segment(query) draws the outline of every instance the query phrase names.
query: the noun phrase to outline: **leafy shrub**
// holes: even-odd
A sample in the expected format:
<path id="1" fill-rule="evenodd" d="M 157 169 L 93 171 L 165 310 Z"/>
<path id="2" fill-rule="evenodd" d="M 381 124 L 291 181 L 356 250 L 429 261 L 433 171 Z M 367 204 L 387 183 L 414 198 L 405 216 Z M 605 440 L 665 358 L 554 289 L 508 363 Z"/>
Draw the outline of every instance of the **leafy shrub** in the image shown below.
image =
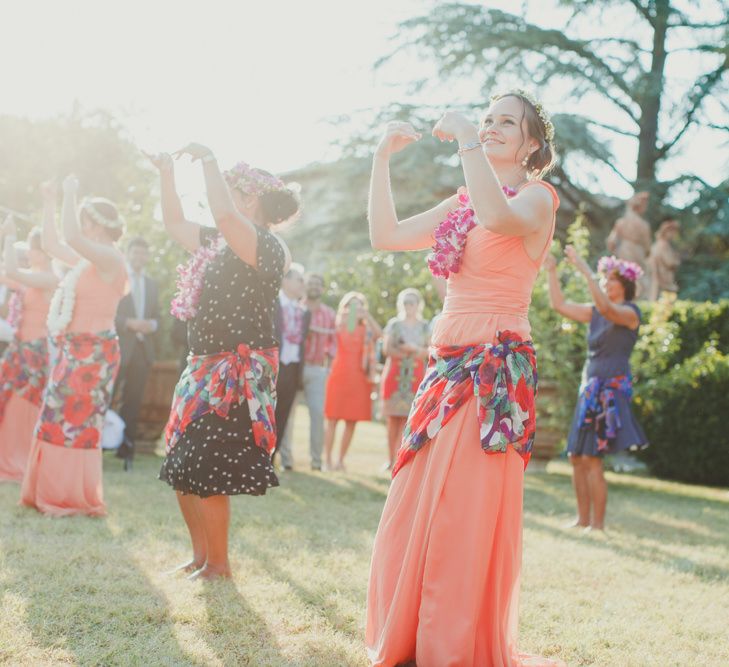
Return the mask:
<path id="1" fill-rule="evenodd" d="M 669 372 L 645 379 L 639 387 L 634 403 L 636 414 L 644 427 L 651 446 L 639 454 L 655 475 L 686 482 L 716 485 L 729 485 L 729 432 L 725 420 L 729 412 L 729 356 L 719 350 L 715 340 L 706 343 L 698 353 L 673 367 Z"/>

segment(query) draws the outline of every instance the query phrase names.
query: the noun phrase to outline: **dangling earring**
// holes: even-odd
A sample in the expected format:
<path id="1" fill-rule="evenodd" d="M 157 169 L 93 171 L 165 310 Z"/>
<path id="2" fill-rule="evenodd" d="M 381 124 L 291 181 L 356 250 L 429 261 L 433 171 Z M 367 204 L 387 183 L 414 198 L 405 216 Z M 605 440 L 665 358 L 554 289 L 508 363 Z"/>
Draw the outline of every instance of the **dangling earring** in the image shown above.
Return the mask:
<path id="1" fill-rule="evenodd" d="M 528 161 L 530 156 L 528 155 L 524 157 L 525 158 L 521 161 L 521 165 L 526 168 L 528 164 Z"/>

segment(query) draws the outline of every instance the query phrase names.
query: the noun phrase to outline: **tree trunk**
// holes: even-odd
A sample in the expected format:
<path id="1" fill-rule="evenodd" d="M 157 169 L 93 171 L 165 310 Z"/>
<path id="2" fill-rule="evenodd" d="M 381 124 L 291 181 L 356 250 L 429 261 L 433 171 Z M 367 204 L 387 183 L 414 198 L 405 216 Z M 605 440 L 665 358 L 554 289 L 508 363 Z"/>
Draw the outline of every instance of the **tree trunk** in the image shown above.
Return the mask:
<path id="1" fill-rule="evenodd" d="M 655 5 L 654 32 L 651 69 L 644 80 L 642 93 L 636 185 L 636 189 L 647 189 L 655 180 L 655 171 L 657 147 L 658 118 L 664 83 L 663 77 L 666 58 L 666 51 L 665 44 L 670 8 L 670 0 L 656 0 Z"/>

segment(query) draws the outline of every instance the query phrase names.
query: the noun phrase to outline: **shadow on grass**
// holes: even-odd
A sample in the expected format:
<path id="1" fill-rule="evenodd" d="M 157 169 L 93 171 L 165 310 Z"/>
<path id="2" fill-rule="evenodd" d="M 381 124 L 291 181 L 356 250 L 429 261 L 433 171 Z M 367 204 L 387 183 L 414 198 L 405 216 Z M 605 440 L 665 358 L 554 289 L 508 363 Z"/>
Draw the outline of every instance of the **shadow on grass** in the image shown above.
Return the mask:
<path id="1" fill-rule="evenodd" d="M 43 664 L 69 661 L 86 665 L 150 664 L 199 665 L 178 644 L 166 600 L 134 563 L 124 545 L 124 536 L 117 537 L 112 534 L 106 520 L 83 517 L 50 518 L 27 508 L 17 508 L 11 512 L 5 511 L 3 544 L 5 555 L 6 591 L 21 599 L 22 616 L 17 624 L 31 635 L 31 645 L 41 649 Z M 13 660 L 11 655 L 11 664 L 34 664 L 30 658 Z"/>
<path id="2" fill-rule="evenodd" d="M 571 490 L 566 477 L 548 474 L 528 486 L 524 527 L 584 545 L 588 539 L 590 546 L 640 560 L 651 566 L 691 574 L 700 580 L 708 582 L 729 577 L 729 567 L 706 561 L 702 556 L 723 549 L 729 552 L 729 507 L 725 501 L 688 494 L 683 487 L 674 493 L 670 488 L 654 488 L 643 478 L 622 477 L 618 480 L 610 479 L 607 518 L 607 534 L 605 539 L 593 539 L 573 530 L 556 528 L 550 514 L 574 514 L 575 508 Z M 688 547 L 691 551 L 690 557 L 679 554 L 677 550 Z"/>
<path id="3" fill-rule="evenodd" d="M 224 665 L 236 666 L 245 665 L 257 666 L 265 664 L 276 665 L 286 664 L 276 640 L 264 619 L 253 608 L 238 590 L 233 582 L 228 580 L 202 582 L 202 595 L 206 608 L 207 624 L 198 632 L 209 648 Z"/>

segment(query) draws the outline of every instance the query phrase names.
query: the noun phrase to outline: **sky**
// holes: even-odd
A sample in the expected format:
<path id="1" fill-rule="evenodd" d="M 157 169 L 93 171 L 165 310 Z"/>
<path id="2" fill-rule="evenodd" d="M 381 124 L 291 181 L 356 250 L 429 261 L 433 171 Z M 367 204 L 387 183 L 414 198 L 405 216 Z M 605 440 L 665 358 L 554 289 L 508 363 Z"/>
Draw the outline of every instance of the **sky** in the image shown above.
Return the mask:
<path id="1" fill-rule="evenodd" d="M 428 72 L 427 66 L 413 58 L 405 58 L 397 65 L 375 73 L 372 63 L 391 48 L 398 21 L 424 12 L 430 3 L 425 0 L 347 0 L 267 1 L 107 0 L 0 0 L 0 61 L 2 65 L 2 112 L 40 118 L 68 112 L 76 102 L 86 109 L 103 108 L 114 111 L 137 145 L 149 151 L 172 151 L 192 140 L 212 147 L 224 167 L 240 159 L 279 173 L 336 156 L 337 129 L 327 121 L 338 116 L 408 98 L 402 84 Z M 726 144 L 722 148 L 715 132 L 697 131 L 688 134 L 681 167 L 697 171 L 713 184 L 727 171 Z M 558 27 L 565 17 L 557 10 L 544 15 L 544 2 L 525 3 L 534 17 Z M 544 92 L 544 104 L 554 112 L 569 112 L 563 90 L 553 89 Z M 609 195 L 629 196 L 629 187 L 605 172 L 600 184 Z M 443 105 L 444 110 L 459 100 L 454 89 L 443 89 L 422 100 Z M 629 142 L 616 143 L 619 166 L 629 169 L 635 158 Z M 682 60 L 670 65 L 690 82 L 696 63 Z M 478 94 L 475 82 L 464 81 L 456 93 L 465 98 Z M 496 0 L 485 4 L 516 12 L 521 5 Z M 192 179 L 192 169 L 184 166 L 182 180 Z M 605 121 L 615 120 L 599 105 Z"/>

